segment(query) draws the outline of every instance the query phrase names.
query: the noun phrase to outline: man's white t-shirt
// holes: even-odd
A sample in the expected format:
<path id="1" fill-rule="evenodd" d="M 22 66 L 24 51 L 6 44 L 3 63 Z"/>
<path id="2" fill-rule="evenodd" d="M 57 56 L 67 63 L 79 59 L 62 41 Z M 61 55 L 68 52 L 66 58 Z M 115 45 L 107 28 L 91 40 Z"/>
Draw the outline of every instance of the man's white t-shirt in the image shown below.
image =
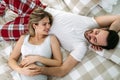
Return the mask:
<path id="1" fill-rule="evenodd" d="M 50 34 L 52 34 L 56 35 L 61 44 L 61 46 L 65 49 L 69 51 L 71 56 L 78 61 L 82 61 L 81 60 L 84 56 L 88 49 L 88 45 L 87 41 L 84 36 L 84 32 L 89 29 L 91 28 L 98 27 L 98 25 L 96 21 L 95 22 L 94 18 L 90 17 L 82 16 L 70 13 L 57 10 L 49 8 L 47 8 L 44 10 L 52 14 L 53 18 L 53 22 L 50 32 Z"/>

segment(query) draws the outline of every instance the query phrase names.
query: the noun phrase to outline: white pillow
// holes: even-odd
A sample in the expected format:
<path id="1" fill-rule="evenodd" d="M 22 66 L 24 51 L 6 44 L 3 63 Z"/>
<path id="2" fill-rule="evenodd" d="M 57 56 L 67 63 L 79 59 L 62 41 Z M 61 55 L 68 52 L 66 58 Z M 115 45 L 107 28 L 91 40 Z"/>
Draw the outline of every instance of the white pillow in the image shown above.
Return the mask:
<path id="1" fill-rule="evenodd" d="M 110 60 L 119 65 L 120 65 L 120 39 L 119 42 L 115 49 L 109 50 L 105 50 L 105 49 L 102 51 L 96 51 L 97 54 L 106 58 Z M 120 37 L 120 32 L 119 35 Z"/>
<path id="2" fill-rule="evenodd" d="M 76 13 L 74 14 L 88 15 L 88 12 L 89 14 L 91 10 L 98 5 L 100 0 L 64 0 L 65 4 L 67 5 L 71 12 Z"/>
<path id="3" fill-rule="evenodd" d="M 76 14 L 87 15 L 88 15 L 88 14 L 92 9 L 98 5 L 100 0 L 42 0 L 42 2 L 46 4 L 50 7 L 60 10 L 68 11 Z"/>
<path id="4" fill-rule="evenodd" d="M 42 3 L 50 7 L 58 10 L 69 11 L 71 11 L 69 9 L 65 4 L 63 0 L 41 0 Z"/>

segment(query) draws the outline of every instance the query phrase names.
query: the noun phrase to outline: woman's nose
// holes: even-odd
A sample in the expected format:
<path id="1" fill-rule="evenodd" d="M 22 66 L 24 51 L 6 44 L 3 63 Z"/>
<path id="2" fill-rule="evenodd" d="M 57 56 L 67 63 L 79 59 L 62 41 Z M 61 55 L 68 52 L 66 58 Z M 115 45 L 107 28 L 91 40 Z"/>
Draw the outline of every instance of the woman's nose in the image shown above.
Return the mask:
<path id="1" fill-rule="evenodd" d="M 50 28 L 50 24 L 47 24 L 47 28 Z"/>

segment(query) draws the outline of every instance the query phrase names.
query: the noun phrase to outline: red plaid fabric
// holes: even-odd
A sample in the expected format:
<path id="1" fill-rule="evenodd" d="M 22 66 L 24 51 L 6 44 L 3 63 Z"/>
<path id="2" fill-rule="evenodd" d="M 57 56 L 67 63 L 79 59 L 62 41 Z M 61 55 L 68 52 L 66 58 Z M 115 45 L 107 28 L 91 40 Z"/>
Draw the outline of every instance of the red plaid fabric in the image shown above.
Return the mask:
<path id="1" fill-rule="evenodd" d="M 35 7 L 39 6 L 43 8 L 47 7 L 41 3 L 40 0 L 4 0 L 6 6 L 13 11 L 19 15 L 14 21 L 9 22 L 2 26 L 1 24 L 0 29 L 0 40 L 7 40 L 7 41 L 12 39 L 14 40 L 18 40 L 20 36 L 28 31 L 28 27 L 27 26 L 30 13 L 32 12 Z"/>
<path id="2" fill-rule="evenodd" d="M 6 13 L 5 12 L 6 7 L 2 4 L 0 4 L 0 16 L 2 16 Z"/>

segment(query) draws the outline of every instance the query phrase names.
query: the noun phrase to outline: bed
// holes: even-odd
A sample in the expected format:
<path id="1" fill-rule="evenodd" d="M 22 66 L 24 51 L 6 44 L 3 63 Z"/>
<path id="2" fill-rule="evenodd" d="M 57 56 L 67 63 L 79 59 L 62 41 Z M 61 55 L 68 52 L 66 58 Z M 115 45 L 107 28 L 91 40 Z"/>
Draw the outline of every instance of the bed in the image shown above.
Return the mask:
<path id="1" fill-rule="evenodd" d="M 101 52 L 96 52 L 90 49 L 87 53 L 83 59 L 81 63 L 80 63 L 69 72 L 70 73 L 63 77 L 61 77 L 49 76 L 49 80 L 120 80 L 120 40 L 116 48 L 112 50 L 106 51 L 108 50 L 104 50 Z M 73 13 L 74 14 L 89 16 L 96 16 L 110 14 L 118 14 L 119 12 L 118 13 L 114 13 L 116 9 L 116 8 L 120 2 L 119 0 L 41 0 L 43 4 L 45 4 L 49 7 L 60 10 Z M 11 74 L 11 70 L 7 63 L 8 62 L 8 58 L 12 49 L 15 44 L 16 41 L 13 40 L 9 41 L 5 41 L 0 38 L 1 39 L 0 42 L 0 80 L 13 80 Z M 3 25 L 8 22 L 12 20 L 14 20 L 17 15 L 18 14 L 16 14 L 9 10 L 7 10 L 5 15 L 4 17 L 0 17 L 0 25 Z M 62 48 L 61 48 L 63 55 L 63 62 L 69 54 L 68 55 L 68 51 L 67 51 Z M 120 37 L 120 32 L 119 35 Z"/>

